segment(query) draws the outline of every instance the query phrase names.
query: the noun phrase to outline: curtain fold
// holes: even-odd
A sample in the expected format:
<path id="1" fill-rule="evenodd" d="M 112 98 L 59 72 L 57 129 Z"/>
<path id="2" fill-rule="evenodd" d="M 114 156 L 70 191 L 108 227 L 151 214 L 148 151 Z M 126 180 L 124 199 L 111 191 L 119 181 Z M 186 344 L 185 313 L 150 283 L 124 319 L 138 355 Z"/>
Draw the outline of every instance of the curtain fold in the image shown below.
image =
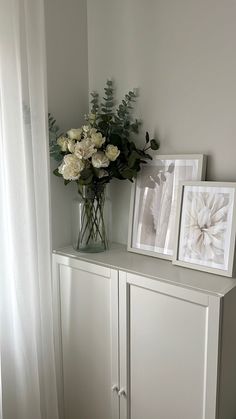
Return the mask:
<path id="1" fill-rule="evenodd" d="M 51 277 L 51 241 L 48 144 L 47 137 L 47 114 L 45 40 L 43 0 L 0 0 L 0 260 L 0 346 L 2 398 L 0 419 L 58 419 L 55 365 L 53 341 L 52 288 Z"/>

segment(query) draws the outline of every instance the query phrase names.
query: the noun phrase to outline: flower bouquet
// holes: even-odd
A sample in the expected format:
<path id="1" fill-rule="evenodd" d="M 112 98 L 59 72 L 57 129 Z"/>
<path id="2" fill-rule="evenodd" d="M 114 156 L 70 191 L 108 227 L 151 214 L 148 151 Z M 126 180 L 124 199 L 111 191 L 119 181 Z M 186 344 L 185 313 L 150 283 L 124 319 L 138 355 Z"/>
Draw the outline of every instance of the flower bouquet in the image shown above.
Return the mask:
<path id="1" fill-rule="evenodd" d="M 137 96 L 135 91 L 128 92 L 117 108 L 114 103 L 114 88 L 112 80 L 108 80 L 104 89 L 104 96 L 101 104 L 97 92 L 91 92 L 91 111 L 86 117 L 86 124 L 79 128 L 71 129 L 65 134 L 60 134 L 53 117 L 49 114 L 50 152 L 51 156 L 61 163 L 54 171 L 54 175 L 63 177 L 65 184 L 73 181 L 78 184 L 78 190 L 81 197 L 80 225 L 78 238 L 76 246 L 77 250 L 92 251 L 100 251 L 108 248 L 108 243 L 104 216 L 105 194 L 105 185 L 110 182 L 113 178 L 132 181 L 140 170 L 141 164 L 145 164 L 147 160 L 152 158 L 148 150 L 156 150 L 160 147 L 158 141 L 150 138 L 147 131 L 144 147 L 140 149 L 135 144 L 132 138 L 133 134 L 139 134 L 140 121 L 132 119 L 132 105 Z"/>

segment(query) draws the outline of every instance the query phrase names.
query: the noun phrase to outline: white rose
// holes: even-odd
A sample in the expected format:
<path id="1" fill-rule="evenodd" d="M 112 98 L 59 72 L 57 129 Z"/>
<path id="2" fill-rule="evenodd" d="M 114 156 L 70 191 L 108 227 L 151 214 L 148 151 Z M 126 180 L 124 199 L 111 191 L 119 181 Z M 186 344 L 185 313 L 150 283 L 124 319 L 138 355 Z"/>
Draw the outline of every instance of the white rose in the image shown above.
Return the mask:
<path id="1" fill-rule="evenodd" d="M 90 129 L 91 129 L 90 125 L 83 125 L 82 130 L 83 128 L 83 138 L 85 139 L 89 138 L 90 133 Z"/>
<path id="2" fill-rule="evenodd" d="M 110 161 L 115 161 L 119 155 L 120 153 L 120 151 L 117 146 L 115 146 L 111 144 L 107 145 L 105 153 L 107 157 Z"/>
<path id="3" fill-rule="evenodd" d="M 90 130 L 90 126 L 88 125 L 83 125 L 82 130 L 83 128 L 83 132 L 87 134 Z"/>
<path id="4" fill-rule="evenodd" d="M 97 129 L 95 128 L 91 128 L 89 132 L 90 136 L 92 136 L 92 135 L 97 133 Z"/>
<path id="5" fill-rule="evenodd" d="M 104 136 L 103 138 L 101 133 L 92 133 L 91 138 L 92 143 L 93 143 L 96 148 L 100 148 L 104 143 L 105 142 L 105 138 Z M 90 133 L 91 135 L 91 132 Z"/>
<path id="6" fill-rule="evenodd" d="M 80 140 L 81 138 L 82 133 L 82 129 L 80 128 L 76 129 L 70 129 L 67 133 L 67 134 L 71 140 Z"/>
<path id="7" fill-rule="evenodd" d="M 80 173 L 84 168 L 84 163 L 73 154 L 65 155 L 62 163 L 58 168 L 58 172 L 62 175 L 65 180 L 76 180 L 80 177 Z"/>
<path id="8" fill-rule="evenodd" d="M 75 155 L 80 159 L 87 159 L 91 157 L 95 152 L 96 154 L 96 149 L 94 148 L 94 144 L 92 143 L 90 139 L 84 139 L 81 141 L 76 143 L 74 150 Z"/>
<path id="9" fill-rule="evenodd" d="M 108 167 L 110 162 L 109 161 L 109 160 L 104 153 L 105 152 L 99 151 L 94 154 L 93 153 L 92 159 L 92 163 L 93 167 L 98 168 Z"/>
<path id="10" fill-rule="evenodd" d="M 61 136 L 57 139 L 57 143 L 60 147 L 63 152 L 66 152 L 67 150 L 68 142 L 68 138 L 63 136 Z"/>
<path id="11" fill-rule="evenodd" d="M 68 149 L 72 154 L 74 151 L 75 145 L 75 141 L 70 139 L 69 141 L 68 139 Z"/>

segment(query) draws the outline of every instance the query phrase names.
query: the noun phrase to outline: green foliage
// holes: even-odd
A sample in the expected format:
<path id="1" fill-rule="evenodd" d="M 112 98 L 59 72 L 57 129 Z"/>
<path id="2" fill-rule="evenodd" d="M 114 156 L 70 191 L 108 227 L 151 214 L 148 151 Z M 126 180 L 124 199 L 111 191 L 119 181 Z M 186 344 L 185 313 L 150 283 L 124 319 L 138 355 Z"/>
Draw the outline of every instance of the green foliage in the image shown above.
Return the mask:
<path id="1" fill-rule="evenodd" d="M 152 150 L 158 150 L 160 146 L 159 143 L 160 142 L 158 142 L 154 139 L 152 139 L 150 143 L 150 146 Z"/>
<path id="2" fill-rule="evenodd" d="M 63 156 L 62 155 L 61 149 L 57 143 L 57 139 L 61 134 L 60 135 L 60 130 L 58 126 L 54 117 L 53 117 L 50 112 L 48 115 L 48 120 L 49 140 L 49 145 L 50 153 L 51 157 L 60 162 L 61 161 Z"/>
<path id="3" fill-rule="evenodd" d="M 115 106 L 114 87 L 112 80 L 107 80 L 101 103 L 98 92 L 91 92 L 91 106 L 90 113 L 86 118 L 90 127 L 96 130 L 106 139 L 105 142 L 98 150 L 105 153 L 106 147 L 110 144 L 119 148 L 119 155 L 114 161 L 110 161 L 109 166 L 105 168 L 106 175 L 99 177 L 99 170 L 92 166 L 91 159 L 86 161 L 86 165 L 80 174 L 79 179 L 75 181 L 80 185 L 99 184 L 109 183 L 112 178 L 116 178 L 120 180 L 128 179 L 132 182 L 141 168 L 141 165 L 152 159 L 147 150 L 159 150 L 159 141 L 155 139 L 150 139 L 148 132 L 146 132 L 144 148 L 138 149 L 132 137 L 138 134 L 141 123 L 140 121 L 132 117 L 133 106 L 137 99 L 137 90 L 129 91 L 118 106 Z M 57 138 L 61 135 L 55 120 L 51 114 L 49 114 L 49 127 L 50 153 L 53 158 L 58 161 L 62 161 L 63 157 L 70 152 L 63 152 L 61 148 L 57 143 Z M 54 175 L 61 176 L 57 169 L 54 171 Z M 65 138 L 68 138 L 66 133 Z"/>
<path id="4" fill-rule="evenodd" d="M 104 114 L 104 116 L 108 116 L 109 118 L 106 120 L 110 121 L 113 116 L 114 100 L 114 91 L 113 84 L 111 80 L 107 80 L 106 85 L 104 89 L 104 95 L 103 100 L 105 101 L 101 103 L 101 108 L 102 114 L 100 115 Z M 104 118 L 105 120 L 107 119 L 105 118 Z"/>
<path id="5" fill-rule="evenodd" d="M 81 173 L 80 180 L 79 178 L 79 183 L 82 185 L 88 185 L 92 183 L 93 179 L 93 172 L 92 168 L 88 168 L 84 169 Z"/>
<path id="6" fill-rule="evenodd" d="M 91 94 L 92 98 L 91 103 L 91 113 L 95 113 L 96 117 L 93 126 L 105 136 L 110 144 L 117 146 L 121 152 L 115 164 L 111 164 L 107 170 L 109 173 L 109 179 L 114 177 L 120 179 L 129 179 L 131 182 L 141 168 L 141 164 L 145 164 L 147 160 L 153 159 L 147 152 L 148 149 L 158 150 L 159 146 L 159 142 L 154 139 L 150 140 L 148 132 L 146 135 L 146 146 L 140 151 L 132 140 L 132 134 L 138 134 L 141 123 L 141 121 L 132 119 L 133 104 L 136 102 L 137 96 L 136 90 L 130 91 L 126 94 L 121 102 L 115 110 L 114 90 L 113 81 L 107 80 L 104 90 L 103 102 L 99 106 L 99 95 L 94 92 Z"/>
<path id="7" fill-rule="evenodd" d="M 99 97 L 98 93 L 94 92 L 91 93 L 91 113 L 96 115 L 96 122 L 92 125 L 95 127 L 107 137 L 113 134 L 117 134 L 121 137 L 128 139 L 132 133 L 138 134 L 141 122 L 136 119 L 134 121 L 131 116 L 133 108 L 132 104 L 136 101 L 137 95 L 136 91 L 129 91 L 125 96 L 121 102 L 115 110 L 114 89 L 113 83 L 111 80 L 107 80 L 104 90 L 103 102 L 99 106 Z"/>
<path id="8" fill-rule="evenodd" d="M 54 175 L 58 177 L 62 177 L 62 176 L 59 172 L 57 167 L 53 172 Z"/>
<path id="9" fill-rule="evenodd" d="M 90 94 L 92 98 L 90 102 L 92 106 L 91 108 L 91 112 L 94 114 L 96 114 L 98 112 L 99 106 L 99 97 L 98 93 L 94 92 L 91 92 Z"/>

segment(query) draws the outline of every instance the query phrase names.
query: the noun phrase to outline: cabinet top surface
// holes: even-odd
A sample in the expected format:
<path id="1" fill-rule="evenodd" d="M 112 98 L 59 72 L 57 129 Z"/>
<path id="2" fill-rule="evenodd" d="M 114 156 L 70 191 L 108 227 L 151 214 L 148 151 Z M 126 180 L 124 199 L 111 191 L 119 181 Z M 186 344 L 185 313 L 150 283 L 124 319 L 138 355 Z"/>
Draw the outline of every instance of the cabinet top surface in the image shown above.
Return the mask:
<path id="1" fill-rule="evenodd" d="M 236 278 L 230 278 L 198 271 L 173 265 L 170 261 L 132 253 L 127 251 L 125 246 L 118 244 L 113 244 L 110 250 L 100 253 L 80 253 L 74 250 L 72 246 L 65 247 L 54 251 L 54 254 L 85 261 L 107 267 L 149 277 L 155 279 L 171 283 L 175 285 L 182 286 L 205 292 L 222 296 L 236 286 Z"/>

